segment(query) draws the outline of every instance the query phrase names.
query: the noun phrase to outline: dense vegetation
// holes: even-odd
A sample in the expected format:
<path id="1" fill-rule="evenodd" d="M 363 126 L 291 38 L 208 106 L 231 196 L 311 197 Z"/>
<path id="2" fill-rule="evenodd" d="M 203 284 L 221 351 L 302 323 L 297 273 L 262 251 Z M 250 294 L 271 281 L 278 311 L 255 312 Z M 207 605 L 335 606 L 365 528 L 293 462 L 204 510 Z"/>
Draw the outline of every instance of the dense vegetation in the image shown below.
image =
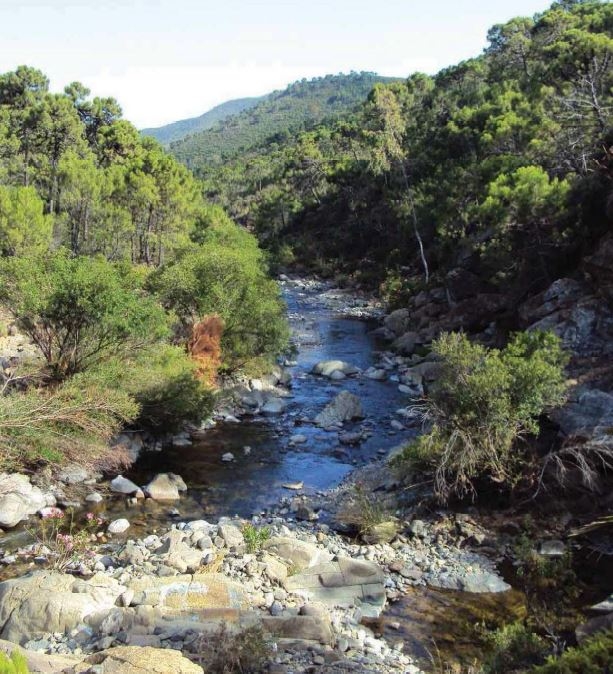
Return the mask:
<path id="1" fill-rule="evenodd" d="M 214 107 L 198 117 L 186 119 L 155 128 L 146 128 L 141 131 L 142 135 L 151 136 L 164 145 L 210 128 L 223 121 L 230 116 L 238 114 L 258 104 L 262 97 L 253 97 L 251 98 L 244 98 L 228 101 Z"/>
<path id="2" fill-rule="evenodd" d="M 413 467 L 419 463 L 434 466 L 434 490 L 440 500 L 446 501 L 450 495 L 462 496 L 476 494 L 475 482 L 486 477 L 498 484 L 512 487 L 520 480 L 530 462 L 525 448 L 518 446 L 518 441 L 528 435 L 538 435 L 538 418 L 545 410 L 563 403 L 565 387 L 563 367 L 566 361 L 558 337 L 547 333 L 518 333 L 503 350 L 487 349 L 479 344 L 470 342 L 464 334 L 443 334 L 433 345 L 433 351 L 441 360 L 441 375 L 423 403 L 422 413 L 431 430 L 414 440 L 396 459 L 401 467 L 406 463 Z"/>
<path id="3" fill-rule="evenodd" d="M 573 265 L 610 223 L 611 163 L 611 113 L 613 5 L 602 1 L 563 0 L 534 18 L 518 18 L 490 29 L 488 47 L 482 55 L 433 75 L 413 74 L 403 83 L 377 84 L 359 110 L 287 138 L 273 138 L 204 173 L 207 195 L 227 208 L 232 216 L 256 230 L 261 242 L 286 262 L 295 257 L 322 270 L 345 271 L 372 283 L 386 280 L 391 289 L 413 288 L 432 278 L 440 281 L 455 265 L 467 266 L 492 288 L 519 293 L 536 290 Z M 191 165 L 198 160 L 185 144 L 176 155 Z"/>
<path id="4" fill-rule="evenodd" d="M 266 261 L 254 238 L 231 221 L 219 208 L 205 203 L 194 177 L 151 138 L 143 138 L 131 124 L 121 118 L 121 111 L 114 99 L 89 99 L 89 91 L 77 82 L 67 86 L 63 94 L 50 94 L 46 77 L 37 70 L 23 66 L 0 77 L 0 299 L 19 330 L 29 337 L 40 355 L 31 363 L 5 363 L 0 401 L 0 466 L 77 458 L 84 463 L 107 454 L 108 439 L 128 422 L 163 434 L 176 428 L 183 420 L 198 421 L 211 410 L 210 383 L 198 376 L 202 368 L 189 355 L 186 347 L 193 326 L 206 316 L 217 315 L 222 328 L 220 365 L 232 370 L 254 359 L 269 358 L 282 348 L 286 339 L 284 312 L 276 286 L 268 280 Z"/>
<path id="5" fill-rule="evenodd" d="M 376 83 L 392 80 L 371 73 L 352 73 L 348 75 L 329 75 L 309 81 L 305 79 L 292 84 L 282 91 L 273 92 L 256 105 L 223 120 L 208 130 L 188 136 L 171 144 L 170 149 L 173 155 L 199 174 L 211 165 L 217 165 L 263 142 L 285 143 L 301 130 L 324 120 L 337 118 L 360 104 Z"/>

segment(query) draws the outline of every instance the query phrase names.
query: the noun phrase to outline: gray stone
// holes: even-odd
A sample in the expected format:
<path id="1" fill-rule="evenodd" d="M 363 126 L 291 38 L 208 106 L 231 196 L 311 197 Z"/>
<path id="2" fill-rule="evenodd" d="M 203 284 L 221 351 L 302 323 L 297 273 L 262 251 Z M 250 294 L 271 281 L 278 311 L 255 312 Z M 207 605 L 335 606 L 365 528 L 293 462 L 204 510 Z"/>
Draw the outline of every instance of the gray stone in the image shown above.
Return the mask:
<path id="1" fill-rule="evenodd" d="M 331 560 L 332 556 L 329 552 L 309 543 L 288 537 L 272 537 L 263 544 L 264 549 L 291 564 L 295 569 L 302 570 Z"/>
<path id="2" fill-rule="evenodd" d="M 392 332 L 395 336 L 399 336 L 406 332 L 410 323 L 410 313 L 408 309 L 403 308 L 391 312 L 384 320 L 384 327 L 388 330 Z"/>
<path id="3" fill-rule="evenodd" d="M 117 598 L 126 590 L 118 581 L 103 574 L 97 574 L 87 581 L 65 574 L 48 571 L 42 571 L 0 583 L 0 638 L 19 643 L 53 633 L 67 633 L 97 616 L 101 621 L 115 605 Z"/>
<path id="4" fill-rule="evenodd" d="M 85 499 L 87 502 L 94 503 L 99 503 L 103 501 L 103 497 L 100 493 L 96 492 L 91 492 L 93 493 L 88 494 Z"/>
<path id="5" fill-rule="evenodd" d="M 230 452 L 227 452 L 223 454 L 221 458 L 222 462 L 226 462 L 227 463 L 232 462 L 236 459 L 235 458 L 234 454 Z"/>
<path id="6" fill-rule="evenodd" d="M 285 410 L 287 406 L 286 402 L 279 398 L 270 398 L 261 408 L 261 412 L 266 415 L 273 416 L 282 414 Z"/>
<path id="7" fill-rule="evenodd" d="M 88 472 L 84 467 L 77 464 L 70 464 L 63 467 L 57 474 L 57 479 L 64 484 L 78 484 L 83 482 L 90 477 Z"/>
<path id="8" fill-rule="evenodd" d="M 413 331 L 409 331 L 397 338 L 392 344 L 392 348 L 397 352 L 403 355 L 411 355 L 415 350 L 416 345 L 421 341 L 419 334 Z"/>
<path id="9" fill-rule="evenodd" d="M 387 373 L 385 369 L 381 369 L 373 367 L 370 367 L 363 373 L 366 378 L 371 379 L 377 381 L 383 381 L 387 379 Z"/>
<path id="10" fill-rule="evenodd" d="M 236 525 L 223 523 L 218 526 L 219 535 L 224 541 L 226 546 L 230 549 L 243 550 L 245 546 L 245 542 L 244 537 L 240 529 Z"/>
<path id="11" fill-rule="evenodd" d="M 343 422 L 361 418 L 364 416 L 360 399 L 353 394 L 346 391 L 341 391 L 323 410 L 315 418 L 315 422 L 319 427 L 327 428 Z"/>
<path id="12" fill-rule="evenodd" d="M 133 494 L 140 490 L 140 488 L 130 480 L 126 478 L 121 475 L 119 475 L 110 482 L 110 487 L 113 492 L 118 493 L 129 495 Z"/>
<path id="13" fill-rule="evenodd" d="M 460 579 L 460 589 L 467 592 L 476 593 L 497 593 L 504 592 L 512 588 L 511 586 L 494 573 L 486 571 L 479 571 L 467 574 Z"/>

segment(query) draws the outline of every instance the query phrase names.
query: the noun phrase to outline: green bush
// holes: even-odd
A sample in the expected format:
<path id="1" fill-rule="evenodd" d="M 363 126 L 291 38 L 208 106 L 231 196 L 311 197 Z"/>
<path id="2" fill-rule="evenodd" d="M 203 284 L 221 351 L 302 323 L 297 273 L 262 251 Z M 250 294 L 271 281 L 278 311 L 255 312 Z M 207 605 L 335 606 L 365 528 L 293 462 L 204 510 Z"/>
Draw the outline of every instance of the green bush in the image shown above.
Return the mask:
<path id="1" fill-rule="evenodd" d="M 441 376 L 425 401 L 422 409 L 424 416 L 432 425 L 431 431 L 410 445 L 397 459 L 397 463 L 409 463 L 416 458 L 434 466 L 436 495 L 444 502 L 453 493 L 461 497 L 475 492 L 474 480 L 486 476 L 498 483 L 513 487 L 525 466 L 525 455 L 517 447 L 517 440 L 529 434 L 538 434 L 538 418 L 546 409 L 563 403 L 566 388 L 563 371 L 566 359 L 557 336 L 547 333 L 532 332 L 516 334 L 504 350 L 490 349 L 470 342 L 464 334 L 443 334 L 433 345 L 433 351 L 442 361 Z"/>
<path id="2" fill-rule="evenodd" d="M 3 282 L 2 297 L 13 314 L 20 329 L 26 333 L 41 351 L 54 377 L 61 380 L 115 355 L 131 353 L 168 335 L 168 320 L 162 308 L 138 289 L 136 279 L 126 267 L 120 269 L 102 258 L 70 257 L 64 250 L 44 257 L 6 259 L 0 268 L 0 278 Z"/>
<path id="3" fill-rule="evenodd" d="M 10 657 L 0 650 L 0 674 L 30 674 L 30 672 L 26 658 L 15 648 L 12 652 Z"/>
<path id="4" fill-rule="evenodd" d="M 532 674 L 611 674 L 613 670 L 613 629 L 596 635 L 588 639 L 578 647 L 568 649 L 559 657 L 549 657 L 546 663 L 530 670 Z"/>
<path id="5" fill-rule="evenodd" d="M 243 526 L 242 531 L 245 541 L 248 553 L 252 554 L 258 552 L 266 541 L 270 538 L 270 529 L 266 526 L 258 528 L 252 524 L 248 523 Z"/>
<path id="6" fill-rule="evenodd" d="M 177 314 L 187 334 L 190 326 L 205 316 L 219 315 L 223 321 L 222 351 L 225 367 L 234 368 L 257 356 L 277 354 L 287 343 L 288 333 L 284 309 L 276 283 L 268 277 L 263 255 L 252 236 L 229 221 L 224 221 L 201 232 L 202 246 L 185 254 L 178 260 L 162 268 L 151 276 L 150 286 L 158 295 L 165 307 Z"/>
<path id="7" fill-rule="evenodd" d="M 86 373 L 88 378 L 102 387 L 113 386 L 132 398 L 137 406 L 134 425 L 153 431 L 171 432 L 180 428 L 185 421 L 197 423 L 210 414 L 214 399 L 213 392 L 201 381 L 196 377 L 197 365 L 181 347 L 165 344 L 159 344 L 142 351 L 130 359 L 114 359 Z"/>
<path id="8" fill-rule="evenodd" d="M 492 651 L 485 661 L 482 670 L 482 674 L 506 674 L 513 671 L 525 671 L 525 668 L 543 662 L 549 650 L 547 642 L 541 637 L 534 633 L 521 622 L 516 622 L 505 626 L 489 635 L 488 639 Z"/>

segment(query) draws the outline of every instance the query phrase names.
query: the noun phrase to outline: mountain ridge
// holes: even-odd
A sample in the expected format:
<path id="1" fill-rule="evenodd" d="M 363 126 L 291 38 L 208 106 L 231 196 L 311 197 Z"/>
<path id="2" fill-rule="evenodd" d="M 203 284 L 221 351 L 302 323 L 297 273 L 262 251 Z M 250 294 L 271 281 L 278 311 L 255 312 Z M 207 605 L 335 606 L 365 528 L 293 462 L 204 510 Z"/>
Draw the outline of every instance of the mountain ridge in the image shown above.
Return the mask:
<path id="1" fill-rule="evenodd" d="M 217 105 L 198 116 L 187 118 L 156 127 L 149 127 L 141 130 L 141 134 L 155 138 L 164 146 L 187 136 L 210 128 L 221 120 L 233 115 L 237 114 L 258 104 L 265 96 L 258 97 L 246 97 L 229 100 Z"/>

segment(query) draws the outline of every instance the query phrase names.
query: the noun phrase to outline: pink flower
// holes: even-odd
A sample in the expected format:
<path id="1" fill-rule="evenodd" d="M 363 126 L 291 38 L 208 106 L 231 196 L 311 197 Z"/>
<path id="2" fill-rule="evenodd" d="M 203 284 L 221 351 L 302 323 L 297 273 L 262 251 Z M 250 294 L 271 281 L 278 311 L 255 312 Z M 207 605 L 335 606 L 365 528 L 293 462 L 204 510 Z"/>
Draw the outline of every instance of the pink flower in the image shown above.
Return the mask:
<path id="1" fill-rule="evenodd" d="M 90 512 L 89 511 L 86 515 L 86 519 L 89 521 L 92 521 L 94 518 L 94 514 Z"/>

